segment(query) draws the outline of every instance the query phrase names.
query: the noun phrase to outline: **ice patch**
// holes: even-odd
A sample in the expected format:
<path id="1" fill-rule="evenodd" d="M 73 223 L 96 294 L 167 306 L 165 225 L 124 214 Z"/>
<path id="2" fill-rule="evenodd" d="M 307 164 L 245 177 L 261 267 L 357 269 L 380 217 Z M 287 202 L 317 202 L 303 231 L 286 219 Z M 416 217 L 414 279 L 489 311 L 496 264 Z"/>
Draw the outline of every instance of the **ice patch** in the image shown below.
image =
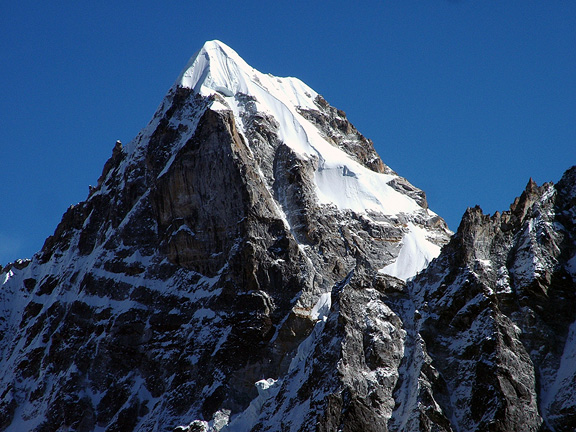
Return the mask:
<path id="1" fill-rule="evenodd" d="M 422 270 L 435 258 L 440 254 L 440 247 L 431 242 L 427 238 L 428 232 L 424 229 L 416 226 L 412 223 L 408 223 L 408 232 L 405 233 L 402 240 L 402 247 L 396 261 L 379 270 L 379 273 L 389 274 L 405 281 L 419 273 Z"/>
<path id="2" fill-rule="evenodd" d="M 265 395 L 267 394 L 267 390 L 274 385 L 277 381 L 277 380 L 270 378 L 266 379 L 264 379 L 257 382 L 255 384 L 257 388 L 259 396 L 260 395 Z"/>
<path id="3" fill-rule="evenodd" d="M 9 270 L 8 272 L 3 275 L 3 278 L 2 285 L 6 284 L 6 283 L 14 274 L 12 270 Z"/>
<path id="4" fill-rule="evenodd" d="M 327 292 L 322 294 L 311 311 L 310 315 L 313 320 L 325 320 L 330 310 L 331 304 L 331 293 Z"/>

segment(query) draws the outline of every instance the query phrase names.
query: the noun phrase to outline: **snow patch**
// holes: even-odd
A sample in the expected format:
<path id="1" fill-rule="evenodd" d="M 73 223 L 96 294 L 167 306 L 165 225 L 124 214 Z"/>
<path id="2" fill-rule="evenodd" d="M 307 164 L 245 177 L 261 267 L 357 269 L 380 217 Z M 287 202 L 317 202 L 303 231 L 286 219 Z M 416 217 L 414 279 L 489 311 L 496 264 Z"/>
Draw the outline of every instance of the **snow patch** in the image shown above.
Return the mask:
<path id="1" fill-rule="evenodd" d="M 331 307 L 331 293 L 327 292 L 322 294 L 311 311 L 310 315 L 313 320 L 323 320 L 325 321 Z"/>
<path id="2" fill-rule="evenodd" d="M 390 187 L 388 183 L 395 176 L 376 173 L 363 167 L 359 163 L 354 166 L 354 175 L 350 175 L 350 167 L 351 161 L 335 161 L 331 163 L 326 161 L 315 174 L 315 180 L 317 188 L 317 194 L 320 204 L 334 204 L 340 209 L 350 209 L 356 212 L 375 211 L 390 215 L 402 212 L 411 213 L 421 210 L 420 206 L 413 200 Z"/>
<path id="3" fill-rule="evenodd" d="M 14 274 L 12 270 L 9 270 L 8 272 L 3 275 L 3 278 L 2 285 L 6 284 L 8 281 Z"/>
<path id="4" fill-rule="evenodd" d="M 416 226 L 412 223 L 407 223 L 408 230 L 404 235 L 402 241 L 402 248 L 399 253 L 396 261 L 379 270 L 379 273 L 389 274 L 405 281 L 413 277 L 426 267 L 435 258 L 440 254 L 440 247 L 427 239 L 428 232 L 424 229 Z"/>

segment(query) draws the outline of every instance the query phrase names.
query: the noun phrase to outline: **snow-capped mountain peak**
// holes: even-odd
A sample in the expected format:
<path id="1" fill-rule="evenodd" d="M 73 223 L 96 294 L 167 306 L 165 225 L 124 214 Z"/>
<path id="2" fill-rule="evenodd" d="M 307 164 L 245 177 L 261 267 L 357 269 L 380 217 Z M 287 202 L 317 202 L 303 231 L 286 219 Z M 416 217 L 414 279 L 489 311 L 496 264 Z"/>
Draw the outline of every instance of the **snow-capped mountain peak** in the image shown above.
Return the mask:
<path id="1" fill-rule="evenodd" d="M 575 430 L 576 238 L 576 166 L 556 185 L 531 183 L 508 210 L 488 217 L 479 208 L 467 210 L 457 233 L 452 238 L 443 220 L 428 210 L 424 193 L 384 165 L 371 144 L 350 123 L 345 115 L 296 78 L 279 78 L 257 72 L 222 42 L 210 41 L 193 58 L 160 105 L 152 120 L 125 149 L 118 141 L 88 199 L 68 209 L 54 233 L 32 260 L 16 261 L 0 271 L 0 431 L 83 431 L 234 432 L 259 431 L 326 432 L 330 431 L 411 432 L 436 431 L 555 432 Z M 443 243 L 447 243 L 439 257 L 427 266 Z"/>
<path id="2" fill-rule="evenodd" d="M 277 77 L 257 71 L 221 42 L 211 40 L 190 61 L 146 127 L 125 147 L 117 142 L 96 186 L 91 188 L 87 200 L 71 207 L 41 251 L 29 262 L 12 265 L 1 273 L 0 369 L 11 372 L 0 379 L 0 429 L 19 430 L 169 430 L 197 419 L 215 430 L 230 430 L 279 430 L 279 424 L 289 421 L 294 432 L 315 423 L 321 410 L 346 412 L 356 399 L 379 407 L 368 423 L 377 424 L 390 417 L 393 405 L 392 392 L 403 350 L 401 321 L 384 302 L 388 288 L 401 293 L 407 280 L 434 258 L 450 234 L 442 219 L 428 209 L 424 193 L 383 164 L 370 141 L 360 134 L 344 115 L 298 79 Z M 345 388 L 356 396 L 336 409 Z M 359 394 L 348 385 L 353 381 L 372 392 Z M 295 405 L 317 406 L 293 416 Z M 334 430 L 333 419 L 327 418 L 324 430 Z M 365 342 L 373 354 L 355 348 Z M 272 402 L 277 394 L 284 398 L 276 408 Z"/>
<path id="3" fill-rule="evenodd" d="M 389 169 L 385 172 L 376 172 L 353 158 L 319 128 L 314 117 L 305 116 L 305 113 L 318 113 L 323 109 L 318 103 L 318 93 L 296 78 L 277 77 L 259 72 L 248 64 L 231 48 L 219 41 L 209 41 L 194 55 L 177 81 L 177 85 L 191 89 L 198 94 L 208 97 L 217 94 L 211 109 L 232 110 L 239 128 L 246 135 L 247 131 L 243 121 L 246 117 L 246 110 L 250 109 L 268 115 L 278 123 L 277 132 L 280 140 L 304 159 L 315 161 L 314 183 L 318 201 L 323 204 L 332 204 L 343 210 L 347 209 L 359 212 L 373 211 L 387 215 L 421 212 L 422 206 L 408 195 L 388 184 L 399 177 Z M 423 251 L 434 250 L 437 255 L 439 249 L 423 244 Z M 428 262 L 433 256 L 426 252 Z M 250 98 L 250 104 L 245 103 L 246 97 Z"/>
<path id="4" fill-rule="evenodd" d="M 296 78 L 288 77 L 281 78 L 259 72 L 248 64 L 231 48 L 218 40 L 207 41 L 202 48 L 192 57 L 176 82 L 180 86 L 192 89 L 197 93 L 203 96 L 208 96 L 217 93 L 227 97 L 231 97 L 239 93 L 256 97 L 265 93 L 272 95 L 282 102 L 290 105 L 311 108 L 315 108 L 313 101 L 317 95 L 315 91 Z"/>

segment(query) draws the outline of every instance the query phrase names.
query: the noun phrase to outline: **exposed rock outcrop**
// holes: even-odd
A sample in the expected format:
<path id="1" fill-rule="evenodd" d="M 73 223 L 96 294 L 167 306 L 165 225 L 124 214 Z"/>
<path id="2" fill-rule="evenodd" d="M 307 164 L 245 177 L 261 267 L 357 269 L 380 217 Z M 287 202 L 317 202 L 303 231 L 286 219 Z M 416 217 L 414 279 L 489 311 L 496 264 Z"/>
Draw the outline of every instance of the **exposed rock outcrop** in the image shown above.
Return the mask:
<path id="1" fill-rule="evenodd" d="M 451 421 L 453 430 L 532 431 L 552 430 L 557 432 L 576 428 L 576 419 L 573 414 L 574 366 L 568 366 L 574 349 L 573 324 L 576 318 L 576 289 L 573 261 L 576 251 L 576 232 L 574 208 L 576 166 L 568 171 L 557 185 L 549 183 L 539 187 L 531 179 L 522 195 L 514 201 L 509 210 L 492 216 L 484 215 L 479 207 L 468 209 L 457 232 L 438 258 L 410 286 L 415 293 L 415 303 L 422 316 L 419 330 L 435 369 L 430 381 L 438 383 L 434 396 L 441 410 Z"/>

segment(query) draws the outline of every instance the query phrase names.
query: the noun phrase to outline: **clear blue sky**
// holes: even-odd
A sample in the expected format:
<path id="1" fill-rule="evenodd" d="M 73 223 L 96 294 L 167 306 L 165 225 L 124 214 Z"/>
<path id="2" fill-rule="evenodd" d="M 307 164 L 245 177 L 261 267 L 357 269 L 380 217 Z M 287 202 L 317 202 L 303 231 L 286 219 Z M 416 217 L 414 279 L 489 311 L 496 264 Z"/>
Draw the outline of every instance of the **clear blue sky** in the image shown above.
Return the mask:
<path id="1" fill-rule="evenodd" d="M 0 264 L 35 253 L 55 228 L 66 208 L 86 198 L 89 184 L 95 184 L 116 140 L 130 141 L 147 122 L 187 61 L 209 39 L 220 39 L 236 50 L 248 63 L 263 72 L 300 78 L 343 111 L 362 133 L 373 140 L 384 162 L 428 194 L 430 206 L 455 230 L 466 207 L 478 204 L 488 213 L 506 209 L 532 176 L 537 182 L 558 181 L 563 171 L 576 162 L 576 3 L 572 0 L 423 0 L 343 2 L 205 1 L 61 1 L 49 2 L 0 0 L 0 183 L 2 194 L 0 209 Z"/>

